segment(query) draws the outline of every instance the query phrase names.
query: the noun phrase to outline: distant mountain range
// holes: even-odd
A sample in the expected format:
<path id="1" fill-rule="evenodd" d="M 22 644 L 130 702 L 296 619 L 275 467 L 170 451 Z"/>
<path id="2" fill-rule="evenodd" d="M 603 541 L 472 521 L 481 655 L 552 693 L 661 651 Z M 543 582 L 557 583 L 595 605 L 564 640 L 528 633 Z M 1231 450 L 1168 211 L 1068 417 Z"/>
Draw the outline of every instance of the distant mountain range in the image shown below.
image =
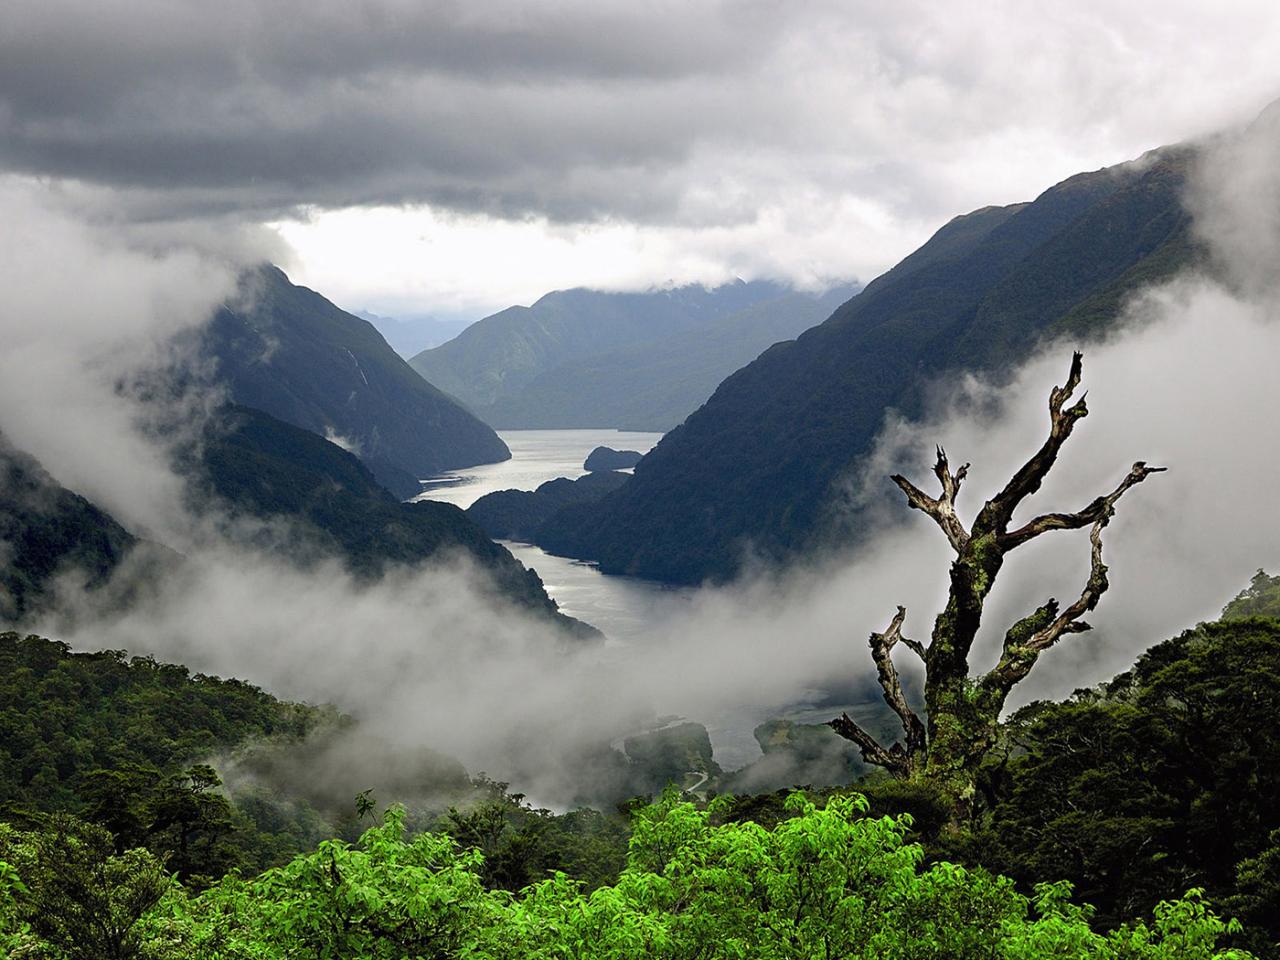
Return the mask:
<path id="1" fill-rule="evenodd" d="M 385 339 L 390 347 L 401 357 L 408 358 L 419 352 L 443 344 L 454 338 L 475 321 L 475 316 L 465 317 L 425 315 L 385 316 L 366 310 L 354 310 L 354 315 L 371 323 Z"/>
<path id="2" fill-rule="evenodd" d="M 1193 149 L 1175 146 L 1154 152 L 1137 161 L 1069 178 L 1028 203 L 982 209 L 944 225 L 927 243 L 835 312 L 827 321 L 788 342 L 777 344 L 720 384 L 709 401 L 662 440 L 636 467 L 633 478 L 595 503 L 573 505 L 538 528 L 537 542 L 554 552 L 597 561 L 603 570 L 687 583 L 735 576 L 747 556 L 780 559 L 858 535 L 858 518 L 831 509 L 839 487 L 869 451 L 890 407 L 910 416 L 922 412 L 926 385 L 948 371 L 967 370 L 1004 375 L 1046 338 L 1068 333 L 1079 341 L 1110 327 L 1128 296 L 1148 282 L 1169 277 L 1198 256 L 1180 196 Z"/>
<path id="3" fill-rule="evenodd" d="M 329 439 L 358 455 L 386 487 L 405 499 L 420 491 L 417 480 L 449 470 L 509 459 L 509 451 L 493 430 L 408 367 L 370 323 L 343 311 L 315 292 L 292 284 L 277 267 L 264 266 L 244 276 L 238 301 L 219 310 L 203 333 L 204 354 L 216 362 L 216 377 L 228 387 L 231 399 Z"/>
<path id="4" fill-rule="evenodd" d="M 841 287 L 819 296 L 800 293 L 772 282 L 737 282 L 710 289 L 697 285 L 639 293 L 610 293 L 585 289 L 551 292 L 529 307 L 514 306 L 475 323 L 449 342 L 415 355 L 409 362 L 424 377 L 464 403 L 476 416 L 501 429 L 611 428 L 660 432 L 672 428 L 706 400 L 720 381 L 776 341 L 788 339 L 821 321 L 858 290 L 856 286 Z"/>

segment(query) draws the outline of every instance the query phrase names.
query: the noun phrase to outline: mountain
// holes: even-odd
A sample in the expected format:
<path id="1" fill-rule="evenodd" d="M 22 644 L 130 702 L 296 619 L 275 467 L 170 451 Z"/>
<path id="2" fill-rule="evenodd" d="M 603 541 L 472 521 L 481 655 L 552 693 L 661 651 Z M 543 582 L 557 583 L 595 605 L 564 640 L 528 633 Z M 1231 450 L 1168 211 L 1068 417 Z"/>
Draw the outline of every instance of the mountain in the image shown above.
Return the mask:
<path id="1" fill-rule="evenodd" d="M 294 562 L 337 555 L 359 576 L 377 577 L 388 564 L 414 565 L 451 551 L 462 550 L 491 575 L 501 594 L 578 635 L 595 632 L 558 612 L 536 573 L 523 567 L 506 549 L 495 543 L 456 506 L 433 501 L 403 503 L 382 487 L 359 459 L 336 445 L 252 408 L 228 406 L 210 420 L 200 443 L 187 452 L 181 466 L 195 481 L 192 506 L 225 520 L 228 531 L 245 529 L 244 517 L 267 521 L 257 532 L 257 545 L 277 550 Z"/>
<path id="2" fill-rule="evenodd" d="M 909 416 L 921 413 L 927 384 L 956 370 L 982 371 L 999 379 L 1046 337 L 1069 334 L 1084 339 L 1111 326 L 1127 296 L 1148 281 L 1170 276 L 1199 255 L 1179 196 L 1194 151 L 1186 146 L 1158 150 L 1134 162 L 1071 177 L 1028 203 L 982 209 L 947 223 L 928 242 L 815 327 L 792 341 L 777 344 L 723 382 L 708 402 L 668 435 L 637 465 L 632 480 L 595 504 L 573 506 L 540 528 L 538 542 L 551 551 L 597 561 L 603 570 L 687 583 L 732 578 L 748 555 L 779 560 L 857 534 L 857 520 L 833 509 L 840 487 L 867 454 L 891 407 Z"/>
<path id="3" fill-rule="evenodd" d="M 602 470 L 588 473 L 576 479 L 558 478 L 543 483 L 533 491 L 511 489 L 493 492 L 480 498 L 466 510 L 466 515 L 494 539 L 536 542 L 540 526 L 569 505 L 593 502 L 625 483 L 628 475 L 612 470 Z"/>
<path id="4" fill-rule="evenodd" d="M 228 537 L 276 552 L 289 562 L 302 565 L 336 555 L 360 577 L 375 578 L 390 564 L 414 565 L 461 550 L 492 577 L 497 592 L 576 637 L 595 637 L 594 629 L 560 614 L 535 572 L 528 570 L 455 506 L 436 502 L 403 503 L 381 486 L 361 460 L 331 442 L 251 408 L 228 407 L 214 412 L 198 441 L 179 451 L 174 467 L 191 481 L 187 497 L 192 511 L 220 523 Z M 182 557 L 162 546 L 138 539 L 101 508 L 59 485 L 34 458 L 14 448 L 0 434 L 0 623 L 18 624 L 50 608 L 58 580 L 65 575 L 89 590 L 102 610 L 130 604 L 140 589 L 181 565 Z M 127 576 L 115 576 L 128 559 Z"/>
<path id="5" fill-rule="evenodd" d="M 421 377 L 398 356 L 370 323 L 343 311 L 312 290 L 293 285 L 278 267 L 265 266 L 245 274 L 237 300 L 220 308 L 202 335 L 204 355 L 216 361 L 217 374 L 235 403 L 262 410 L 279 419 L 335 441 L 359 456 L 390 490 L 405 498 L 418 492 L 417 479 L 454 469 L 509 459 L 509 451 L 493 430 Z"/>
<path id="6" fill-rule="evenodd" d="M 737 281 L 711 290 L 697 285 L 643 293 L 611 293 L 582 289 L 551 292 L 529 307 L 513 307 L 473 324 L 452 341 L 414 356 L 409 363 L 422 375 L 461 400 L 485 421 L 507 429 L 603 427 L 651 431 L 668 430 L 704 402 L 720 380 L 776 341 L 794 336 L 823 319 L 855 291 L 845 286 L 818 298 L 770 283 Z"/>
<path id="7" fill-rule="evenodd" d="M 141 544 L 150 549 L 155 547 L 136 538 L 104 511 L 58 484 L 35 459 L 16 449 L 0 433 L 0 623 L 18 623 L 42 610 L 49 602 L 56 583 L 63 574 L 77 577 L 88 590 L 98 590 L 105 586 L 121 563 Z"/>

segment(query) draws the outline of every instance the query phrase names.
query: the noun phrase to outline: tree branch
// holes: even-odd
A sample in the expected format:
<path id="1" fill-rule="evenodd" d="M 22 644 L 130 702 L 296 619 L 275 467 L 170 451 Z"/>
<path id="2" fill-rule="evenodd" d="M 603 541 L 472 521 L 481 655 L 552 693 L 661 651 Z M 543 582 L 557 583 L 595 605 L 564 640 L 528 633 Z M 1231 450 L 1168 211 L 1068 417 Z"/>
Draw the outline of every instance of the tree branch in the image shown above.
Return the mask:
<path id="1" fill-rule="evenodd" d="M 905 618 L 906 608 L 899 605 L 890 625 L 884 632 L 871 634 L 869 640 L 872 656 L 877 668 L 879 681 L 885 701 L 899 718 L 906 736 L 906 754 L 909 761 L 924 749 L 926 741 L 925 727 L 907 702 L 892 656 L 893 647 L 899 642 L 905 642 L 901 635 L 901 628 Z"/>
<path id="2" fill-rule="evenodd" d="M 845 713 L 828 724 L 840 735 L 858 744 L 865 761 L 888 769 L 897 776 L 909 776 L 915 758 L 922 756 L 926 746 L 926 728 L 907 702 L 892 656 L 894 646 L 902 642 L 924 659 L 925 650 L 919 642 L 902 637 L 901 628 L 907 611 L 900 604 L 887 630 L 870 635 L 869 642 L 884 700 L 899 718 L 906 736 L 905 747 L 897 742 L 887 750 Z"/>
<path id="3" fill-rule="evenodd" d="M 884 768 L 898 776 L 906 776 L 905 758 L 901 753 L 901 748 L 897 747 L 897 755 L 881 746 L 875 738 L 856 723 L 845 711 L 840 716 L 826 723 L 840 736 L 853 742 L 859 746 L 861 755 L 865 762 Z"/>
<path id="4" fill-rule="evenodd" d="M 955 499 L 968 472 L 969 464 L 965 463 L 955 473 L 951 473 L 945 451 L 939 445 L 934 471 L 941 485 L 941 496 L 936 499 L 925 494 L 902 475 L 894 475 L 890 478 L 906 495 L 910 507 L 921 510 L 933 518 L 941 528 L 957 553 L 962 551 L 969 538 L 969 534 L 957 516 L 954 505 Z"/>
<path id="5" fill-rule="evenodd" d="M 1000 536 L 999 543 L 1007 551 L 1051 530 L 1079 529 L 1096 522 L 1114 508 L 1115 503 L 1127 490 L 1146 479 L 1152 473 L 1163 472 L 1168 468 L 1148 466 L 1143 460 L 1134 463 L 1130 471 L 1115 490 L 1109 495 L 1099 497 L 1077 513 L 1049 513 L 1036 518 L 1017 530 Z"/>
<path id="6" fill-rule="evenodd" d="M 1053 388 L 1049 397 L 1050 432 L 1042 447 L 1020 468 L 1001 491 L 985 505 L 974 525 L 975 530 L 1004 532 L 1016 508 L 1024 499 L 1037 491 L 1056 460 L 1061 449 L 1077 422 L 1088 414 L 1084 395 L 1072 406 L 1064 409 L 1065 403 L 1071 399 L 1081 380 L 1083 354 L 1076 350 L 1073 355 L 1066 386 Z"/>
<path id="7" fill-rule="evenodd" d="M 1111 494 L 1098 500 L 1089 509 L 1096 515 L 1090 535 L 1091 551 L 1091 567 L 1089 577 L 1078 599 L 1059 613 L 1057 601 L 1051 599 L 1034 613 L 1017 622 L 1006 634 L 1000 661 L 983 680 L 983 685 L 1003 697 L 1029 673 L 1041 654 L 1055 644 L 1063 635 L 1089 631 L 1093 626 L 1080 618 L 1094 609 L 1109 586 L 1107 568 L 1102 559 L 1102 533 L 1114 514 L 1115 504 L 1127 489 L 1143 481 L 1149 474 L 1166 469 L 1150 467 L 1140 460 L 1135 464 L 1126 478 Z"/>

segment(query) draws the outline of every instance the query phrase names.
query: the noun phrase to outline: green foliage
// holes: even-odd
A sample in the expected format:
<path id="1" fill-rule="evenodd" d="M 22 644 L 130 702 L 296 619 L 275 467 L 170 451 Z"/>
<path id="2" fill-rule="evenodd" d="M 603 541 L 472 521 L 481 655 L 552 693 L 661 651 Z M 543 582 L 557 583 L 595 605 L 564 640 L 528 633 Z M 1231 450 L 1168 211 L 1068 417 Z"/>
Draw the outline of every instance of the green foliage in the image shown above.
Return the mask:
<path id="1" fill-rule="evenodd" d="M 142 937 L 139 920 L 158 904 L 172 883 L 162 864 L 145 848 L 117 854 L 112 836 L 102 828 L 58 815 L 42 831 L 19 832 L 0 825 L 0 923 L 0 944 L 8 934 L 16 955 L 23 955 L 19 948 L 33 947 L 27 955 L 48 956 L 46 951 L 37 952 L 29 940 L 57 952 L 51 955 L 68 960 L 128 960 L 139 955 Z M 13 870 L 21 877 L 21 883 L 14 883 Z M 5 861 L 12 865 L 6 878 Z"/>
<path id="2" fill-rule="evenodd" d="M 28 894 L 28 890 L 19 877 L 16 869 L 10 864 L 0 858 L 0 952 L 7 956 L 19 946 L 29 930 L 29 926 L 21 917 L 18 899 Z"/>
<path id="3" fill-rule="evenodd" d="M 944 862 L 922 868 L 922 850 L 905 842 L 906 818 L 868 818 L 862 798 L 836 797 L 822 810 L 798 794 L 788 802 L 791 816 L 771 831 L 751 822 L 714 825 L 713 813 L 679 801 L 671 791 L 636 816 L 627 865 L 616 883 L 588 892 L 561 873 L 514 893 L 487 889 L 481 879 L 482 855 L 438 834 L 405 835 L 402 813 L 393 809 L 354 846 L 330 840 L 314 852 L 252 880 L 231 877 L 194 899 L 175 889 L 140 925 L 149 956 L 197 960 L 448 957 L 496 960 L 672 958 L 830 958 L 896 960 L 1071 957 L 1085 960 L 1246 960 L 1249 954 L 1219 948 L 1233 926 L 1211 913 L 1195 890 L 1184 900 L 1159 904 L 1153 921 L 1101 935 L 1088 928 L 1088 910 L 1069 903 L 1069 884 L 1041 885 L 1032 899 L 1020 895 L 1009 880 Z"/>
<path id="4" fill-rule="evenodd" d="M 1254 576 L 1249 586 L 1227 604 L 1222 613 L 1222 620 L 1237 620 L 1252 617 L 1269 617 L 1280 618 L 1280 576 L 1269 576 L 1260 568 Z"/>
<path id="5" fill-rule="evenodd" d="M 464 809 L 452 808 L 441 819 L 438 827 L 465 848 L 476 849 L 484 858 L 480 872 L 486 887 L 514 891 L 561 871 L 590 890 L 615 881 L 625 865 L 629 825 L 625 816 L 584 808 L 557 815 L 526 803 L 522 795 L 507 793 L 507 784 L 487 779 L 483 775 L 474 781 L 475 800 Z"/>
<path id="6" fill-rule="evenodd" d="M 0 802 L 40 811 L 83 811 L 88 802 L 106 803 L 102 778 L 113 778 L 121 787 L 155 770 L 169 772 L 253 738 L 301 738 L 318 723 L 322 713 L 313 708 L 282 702 L 247 683 L 190 673 L 185 667 L 161 663 L 149 657 L 128 657 L 122 650 L 74 654 L 65 643 L 5 632 L 0 635 L 0 781 Z"/>
<path id="7" fill-rule="evenodd" d="M 1017 714 L 1008 733 L 1019 747 L 991 783 L 996 798 L 987 833 L 974 844 L 980 860 L 1025 882 L 1052 877 L 1069 878 L 1084 899 L 1097 906 L 1099 921 L 1108 926 L 1147 913 L 1172 891 L 1202 887 L 1214 903 L 1230 906 L 1268 944 L 1280 940 L 1280 858 L 1275 850 L 1280 828 L 1280 620 L 1247 619 L 1206 624 L 1150 649 L 1131 670 L 1098 691 L 1081 692 L 1068 702 L 1036 704 Z"/>
<path id="8" fill-rule="evenodd" d="M 331 715 L 325 711 L 280 701 L 247 683 L 190 673 L 186 668 L 114 651 L 74 654 L 66 644 L 30 636 L 0 633 L 0 807 L 0 818 L 38 823 L 42 814 L 72 813 L 101 825 L 114 834 L 118 852 L 146 845 L 187 882 L 198 876 L 218 877 L 234 862 L 256 867 L 289 858 L 314 841 L 314 833 L 306 833 L 280 847 L 244 814 L 233 811 L 221 792 L 213 769 L 191 764 L 251 741 L 277 740 L 297 743 Z M 289 823 L 270 832 L 288 836 Z"/>
<path id="9" fill-rule="evenodd" d="M 207 765 L 196 765 L 162 780 L 150 802 L 151 824 L 149 830 L 150 846 L 158 846 L 170 855 L 166 858 L 166 866 L 186 883 L 200 885 L 218 878 L 235 862 L 238 852 L 227 842 L 233 829 L 231 804 L 217 790 L 221 783 L 215 771 Z"/>

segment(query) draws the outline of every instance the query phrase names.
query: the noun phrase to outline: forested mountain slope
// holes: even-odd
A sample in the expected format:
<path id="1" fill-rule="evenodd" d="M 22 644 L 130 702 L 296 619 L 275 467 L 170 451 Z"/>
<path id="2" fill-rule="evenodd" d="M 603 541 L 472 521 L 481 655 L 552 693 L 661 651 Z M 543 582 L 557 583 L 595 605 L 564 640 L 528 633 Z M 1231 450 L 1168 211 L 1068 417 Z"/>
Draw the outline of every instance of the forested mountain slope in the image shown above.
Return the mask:
<path id="1" fill-rule="evenodd" d="M 277 552 L 292 565 L 338 556 L 358 576 L 376 578 L 390 564 L 414 565 L 462 552 L 491 577 L 498 593 L 577 636 L 595 636 L 593 629 L 560 614 L 538 579 L 455 506 L 436 502 L 403 503 L 381 486 L 361 460 L 332 443 L 252 408 L 231 406 L 214 411 L 198 441 L 178 448 L 174 468 L 189 481 L 187 500 L 191 513 L 214 521 L 234 543 Z M 60 485 L 33 459 L 0 437 L 0 623 L 19 624 L 51 609 L 54 585 L 65 575 L 71 584 L 87 588 L 102 608 L 126 606 L 136 598 L 136 590 L 174 571 L 182 558 L 164 546 L 137 539 L 105 511 Z M 127 556 L 132 558 L 126 576 L 113 578 Z"/>
<path id="2" fill-rule="evenodd" d="M 536 573 L 526 569 L 455 506 L 433 501 L 402 503 L 384 489 L 357 458 L 336 445 L 251 408 L 229 407 L 208 423 L 203 440 L 182 464 L 194 480 L 192 506 L 228 517 L 247 516 L 270 521 L 286 520 L 286 524 L 272 523 L 262 529 L 262 545 L 280 550 L 295 562 L 308 556 L 339 556 L 358 574 L 376 577 L 388 563 L 414 565 L 434 557 L 446 558 L 449 551 L 462 551 L 492 576 L 501 592 L 518 603 L 548 616 L 575 632 L 583 632 L 584 626 L 558 614 Z"/>
<path id="3" fill-rule="evenodd" d="M 827 318 L 833 310 L 856 293 L 856 287 L 842 287 L 819 296 L 789 291 L 723 317 L 709 319 L 685 331 L 631 346 L 558 364 L 544 371 L 516 390 L 508 391 L 479 411 L 488 422 L 511 429 L 608 427 L 625 430 L 667 432 L 705 402 L 723 379 L 778 341 L 790 339 Z"/>
<path id="4" fill-rule="evenodd" d="M 105 512 L 58 484 L 33 457 L 15 449 L 0 433 L 0 623 L 16 623 L 44 608 L 56 579 L 64 574 L 77 577 L 88 590 L 104 586 L 114 571 L 140 541 Z"/>
<path id="5" fill-rule="evenodd" d="M 835 529 L 831 506 L 836 486 L 868 452 L 889 408 L 919 414 L 926 384 L 949 370 L 981 370 L 998 377 L 1008 371 L 1046 335 L 1090 333 L 1111 323 L 1126 295 L 1146 281 L 1169 276 L 1196 256 L 1180 194 L 1193 151 L 1170 147 L 1135 162 L 1069 178 L 1027 204 L 983 209 L 946 224 L 930 241 L 843 306 L 827 321 L 790 342 L 777 344 L 722 383 L 708 403 L 665 437 L 637 467 L 631 481 L 593 506 L 572 508 L 543 528 L 538 541 L 552 551 L 598 561 L 604 570 L 688 583 L 734 576 L 746 553 L 779 559 L 857 529 Z"/>
<path id="6" fill-rule="evenodd" d="M 720 380 L 778 340 L 787 339 L 821 321 L 856 289 L 843 286 L 820 297 L 796 292 L 772 283 L 739 281 L 709 290 L 697 285 L 644 293 L 610 293 L 585 289 L 551 292 L 529 307 L 513 307 L 478 322 L 447 344 L 418 354 L 409 362 L 427 378 L 463 401 L 472 410 L 499 429 L 600 427 L 659 431 L 671 428 L 706 399 Z"/>
<path id="7" fill-rule="evenodd" d="M 394 352 L 370 323 L 343 311 L 312 290 L 293 285 L 277 267 L 265 266 L 244 276 L 240 298 L 219 310 L 203 333 L 203 349 L 216 363 L 216 376 L 227 385 L 233 402 L 262 410 L 283 421 L 337 441 L 358 455 L 393 492 L 405 497 L 417 492 L 415 480 L 447 470 L 509 459 L 509 451 L 492 430 L 448 396 L 425 381 Z"/>
<path id="8" fill-rule="evenodd" d="M 1052 875 L 1072 881 L 1080 898 L 1097 906 L 1101 922 L 1113 925 L 1150 909 L 1173 890 L 1204 888 L 1219 908 L 1246 921 L 1254 934 L 1249 944 L 1263 956 L 1280 956 L 1280 619 L 1244 617 L 1203 624 L 1149 649 L 1130 670 L 1096 690 L 1081 691 L 1065 702 L 1033 704 L 1011 719 L 1005 733 L 1014 749 L 988 776 L 993 799 L 987 834 L 976 846 L 985 865 L 1027 881 Z"/>

